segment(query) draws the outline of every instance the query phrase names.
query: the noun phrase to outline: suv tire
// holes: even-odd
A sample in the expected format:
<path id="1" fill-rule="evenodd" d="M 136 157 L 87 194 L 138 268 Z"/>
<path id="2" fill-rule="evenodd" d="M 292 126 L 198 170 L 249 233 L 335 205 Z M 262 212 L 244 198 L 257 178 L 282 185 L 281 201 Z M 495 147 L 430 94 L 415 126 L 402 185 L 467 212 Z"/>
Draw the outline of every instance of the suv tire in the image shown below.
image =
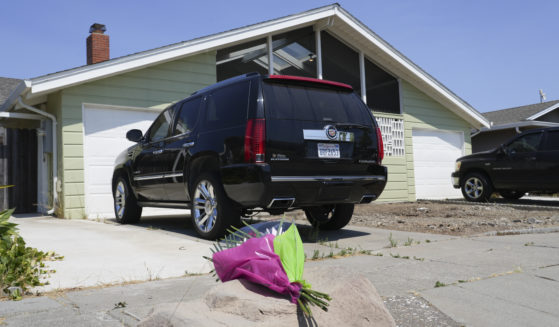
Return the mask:
<path id="1" fill-rule="evenodd" d="M 478 173 L 468 173 L 464 178 L 462 182 L 461 189 L 462 193 L 464 197 L 467 201 L 476 202 L 480 202 L 487 201 L 493 193 L 493 189 L 488 179 L 485 175 Z"/>
<path id="2" fill-rule="evenodd" d="M 226 231 L 232 226 L 240 226 L 240 210 L 234 207 L 233 203 L 226 195 L 221 183 L 215 174 L 211 173 L 202 173 L 196 180 L 193 186 L 192 193 L 192 205 L 191 212 L 193 225 L 197 233 L 205 239 L 216 239 L 225 235 Z"/>
<path id="3" fill-rule="evenodd" d="M 334 205 L 328 205 L 316 207 L 309 207 L 304 209 L 307 218 L 312 225 L 318 224 L 319 228 L 325 230 L 337 230 L 342 228 L 348 224 L 352 217 L 354 209 L 354 204 L 338 204 Z"/>
<path id="4" fill-rule="evenodd" d="M 142 211 L 142 207 L 137 204 L 137 201 L 128 184 L 125 178 L 119 177 L 116 181 L 113 194 L 114 204 L 115 217 L 117 222 L 123 224 L 130 224 L 137 223 L 140 219 Z"/>
<path id="5" fill-rule="evenodd" d="M 525 194 L 524 192 L 514 191 L 506 190 L 508 191 L 500 191 L 499 194 L 504 198 L 510 200 L 517 200 L 523 197 Z"/>

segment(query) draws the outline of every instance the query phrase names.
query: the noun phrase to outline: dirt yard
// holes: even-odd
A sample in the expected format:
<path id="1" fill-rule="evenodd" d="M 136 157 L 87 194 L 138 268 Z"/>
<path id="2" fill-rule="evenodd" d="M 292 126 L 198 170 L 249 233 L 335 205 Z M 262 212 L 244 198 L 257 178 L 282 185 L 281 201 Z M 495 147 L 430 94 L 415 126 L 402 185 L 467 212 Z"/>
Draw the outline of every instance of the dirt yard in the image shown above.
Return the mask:
<path id="1" fill-rule="evenodd" d="M 470 203 L 463 201 L 448 202 L 444 201 L 424 201 L 401 203 L 374 203 L 367 205 L 359 205 L 355 207 L 354 216 L 349 224 L 395 230 L 421 232 L 454 235 L 471 235 L 494 231 L 506 231 L 538 228 L 559 227 L 559 198 L 555 201 L 523 200 L 512 202 L 497 199 L 490 203 Z"/>

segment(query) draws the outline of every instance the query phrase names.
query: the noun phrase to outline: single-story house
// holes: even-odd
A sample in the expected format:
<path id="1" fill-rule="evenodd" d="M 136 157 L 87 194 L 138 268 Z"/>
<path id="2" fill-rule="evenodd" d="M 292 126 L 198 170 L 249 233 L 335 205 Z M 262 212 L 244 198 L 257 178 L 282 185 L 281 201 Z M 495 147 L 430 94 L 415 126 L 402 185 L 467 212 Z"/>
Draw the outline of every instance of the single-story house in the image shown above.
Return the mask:
<path id="1" fill-rule="evenodd" d="M 478 152 L 485 151 L 493 149 L 499 146 L 514 136 L 524 131 L 529 129 L 551 127 L 555 127 L 559 126 L 559 100 L 545 102 L 483 113 L 483 115 L 490 123 L 490 127 L 484 127 L 473 132 L 471 136 L 472 140 L 472 152 Z"/>
<path id="2" fill-rule="evenodd" d="M 388 184 L 380 201 L 413 201 L 419 198 L 444 198 L 460 194 L 451 187 L 450 176 L 456 158 L 471 152 L 470 130 L 490 126 L 481 114 L 390 45 L 339 5 L 333 4 L 304 12 L 118 58 L 109 59 L 109 38 L 103 25 L 93 24 L 87 41 L 88 65 L 22 81 L 0 108 L 6 120 L 29 114 L 29 123 L 38 118 L 45 135 L 31 151 L 37 151 L 44 160 L 40 161 L 37 181 L 39 190 L 48 196 L 38 196 L 39 208 L 49 207 L 59 216 L 74 218 L 112 216 L 111 177 L 115 155 L 132 144 L 124 138 L 126 131 L 133 128 L 145 130 L 162 109 L 197 90 L 221 80 L 248 72 L 295 75 L 340 81 L 351 85 L 373 111 L 381 127 L 385 148 L 384 164 L 388 166 Z"/>

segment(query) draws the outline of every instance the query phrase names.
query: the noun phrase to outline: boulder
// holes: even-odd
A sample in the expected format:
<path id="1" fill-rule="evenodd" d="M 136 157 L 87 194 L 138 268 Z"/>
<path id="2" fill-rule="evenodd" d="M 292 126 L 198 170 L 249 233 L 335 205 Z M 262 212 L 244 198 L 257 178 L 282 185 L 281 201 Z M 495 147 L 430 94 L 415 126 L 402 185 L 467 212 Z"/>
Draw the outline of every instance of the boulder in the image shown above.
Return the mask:
<path id="1" fill-rule="evenodd" d="M 344 268 L 329 268 L 313 267 L 305 271 L 305 277 L 315 290 L 329 294 L 333 298 L 330 302 L 329 311 L 325 312 L 316 307 L 310 306 L 314 317 L 310 319 L 305 317 L 300 309 L 287 298 L 271 291 L 264 287 L 244 281 L 237 280 L 218 284 L 207 292 L 204 298 L 191 300 L 187 302 L 158 305 L 149 316 L 141 322 L 139 326 L 214 326 L 218 325 L 231 326 L 337 326 L 395 326 L 395 322 L 371 282 L 363 276 Z"/>

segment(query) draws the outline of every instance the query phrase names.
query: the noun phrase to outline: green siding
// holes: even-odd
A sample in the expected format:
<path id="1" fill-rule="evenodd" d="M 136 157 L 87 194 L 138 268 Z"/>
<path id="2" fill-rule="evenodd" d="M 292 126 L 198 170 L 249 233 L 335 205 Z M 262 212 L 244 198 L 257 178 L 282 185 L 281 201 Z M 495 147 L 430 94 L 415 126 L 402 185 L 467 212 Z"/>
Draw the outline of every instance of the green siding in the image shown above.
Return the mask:
<path id="1" fill-rule="evenodd" d="M 59 126 L 59 178 L 62 183 L 62 193 L 60 199 L 62 210 L 59 214 L 66 218 L 85 218 L 83 143 L 82 105 L 86 103 L 162 109 L 174 102 L 183 99 L 193 92 L 216 82 L 215 59 L 215 52 L 210 52 L 135 71 L 68 88 L 49 97 L 49 111 L 57 115 Z"/>
<path id="2" fill-rule="evenodd" d="M 470 125 L 460 117 L 456 115 L 428 96 L 417 89 L 409 83 L 402 81 L 401 84 L 403 115 L 388 114 L 377 112 L 373 113 L 378 117 L 386 117 L 400 119 L 404 119 L 405 156 L 401 157 L 385 157 L 383 164 L 388 167 L 388 182 L 384 192 L 379 199 L 380 202 L 416 201 L 412 137 L 412 133 L 413 129 L 432 129 L 450 131 L 463 132 L 465 144 L 465 154 L 471 153 L 470 129 Z"/>

